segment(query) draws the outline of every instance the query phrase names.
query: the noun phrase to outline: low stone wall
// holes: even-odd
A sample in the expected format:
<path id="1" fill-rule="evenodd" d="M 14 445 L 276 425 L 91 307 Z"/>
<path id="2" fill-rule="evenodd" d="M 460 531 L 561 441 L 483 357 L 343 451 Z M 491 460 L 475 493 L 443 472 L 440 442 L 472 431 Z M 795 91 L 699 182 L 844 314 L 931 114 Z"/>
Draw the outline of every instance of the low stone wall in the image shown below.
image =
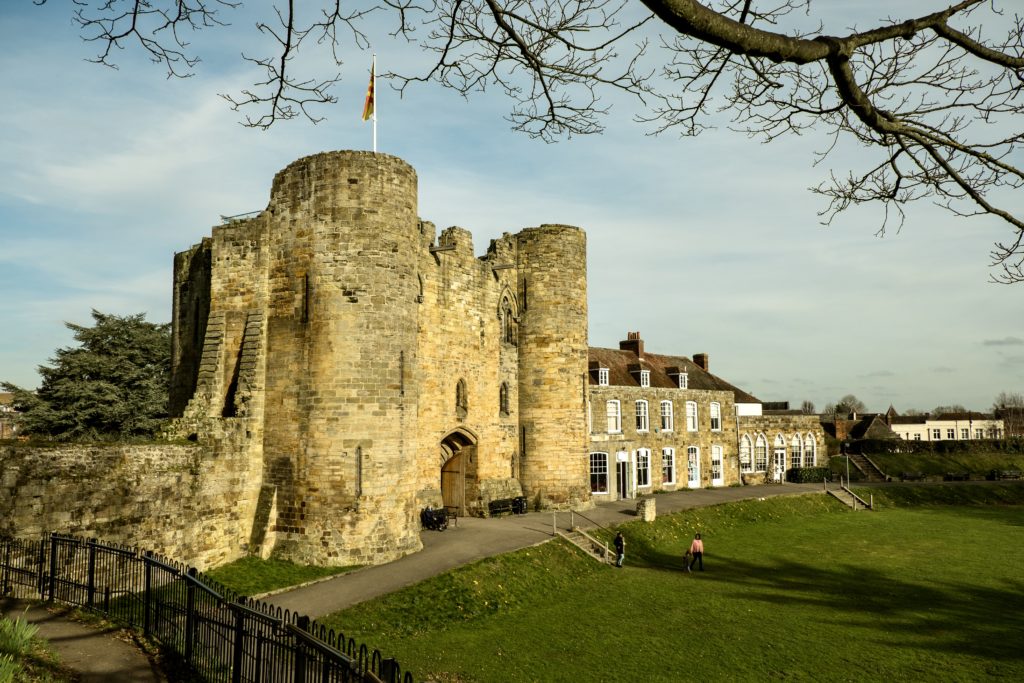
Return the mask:
<path id="1" fill-rule="evenodd" d="M 0 534 L 29 538 L 55 531 L 123 543 L 154 551 L 204 569 L 247 554 L 252 533 L 254 507 L 252 477 L 251 459 L 211 445 L 67 445 L 37 446 L 0 444 Z"/>

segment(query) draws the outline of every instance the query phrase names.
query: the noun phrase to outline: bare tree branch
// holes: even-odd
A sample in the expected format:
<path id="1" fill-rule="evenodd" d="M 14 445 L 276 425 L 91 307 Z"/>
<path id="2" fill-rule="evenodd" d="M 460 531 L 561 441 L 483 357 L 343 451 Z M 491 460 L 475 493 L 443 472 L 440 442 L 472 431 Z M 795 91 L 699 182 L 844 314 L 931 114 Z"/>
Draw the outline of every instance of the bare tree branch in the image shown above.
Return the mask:
<path id="1" fill-rule="evenodd" d="M 353 0 L 343 6 L 340 0 L 280 0 L 257 28 L 270 44 L 268 56 L 242 56 L 263 70 L 264 78 L 238 95 L 223 95 L 233 108 L 246 111 L 245 125 L 262 128 L 300 116 L 317 123 L 316 106 L 337 101 L 330 91 L 340 78 L 339 47 L 350 42 L 363 48 L 369 44 L 360 22 L 377 11 L 395 21 L 391 34 L 419 44 L 432 58 L 421 74 L 389 74 L 399 91 L 432 80 L 465 96 L 495 87 L 513 102 L 508 118 L 514 128 L 544 140 L 602 131 L 609 108 L 604 93 L 626 93 L 642 111 L 636 117 L 660 133 L 700 134 L 715 114 L 729 113 L 732 128 L 765 141 L 814 131 L 828 141 L 815 164 L 821 164 L 843 139 L 877 152 L 865 170 L 836 172 L 812 190 L 827 198 L 824 223 L 854 205 L 879 204 L 884 211 L 883 234 L 892 215 L 902 223 L 908 203 L 929 198 L 957 216 L 990 216 L 1006 223 L 1012 237 L 993 246 L 995 282 L 1024 282 L 1024 220 L 1001 203 L 1024 183 L 1019 154 L 1024 140 L 1024 17 L 1006 14 L 999 0 L 933 0 L 937 10 L 916 17 L 879 20 L 875 26 L 832 34 L 814 20 L 811 0 Z M 237 7 L 242 0 L 76 0 L 73 15 L 85 39 L 101 46 L 93 61 L 113 67 L 115 52 L 135 45 L 173 76 L 190 76 L 199 59 L 188 50 L 191 32 L 226 25 L 219 12 Z M 297 74 L 296 54 L 322 48 L 331 71 L 316 77 Z"/>

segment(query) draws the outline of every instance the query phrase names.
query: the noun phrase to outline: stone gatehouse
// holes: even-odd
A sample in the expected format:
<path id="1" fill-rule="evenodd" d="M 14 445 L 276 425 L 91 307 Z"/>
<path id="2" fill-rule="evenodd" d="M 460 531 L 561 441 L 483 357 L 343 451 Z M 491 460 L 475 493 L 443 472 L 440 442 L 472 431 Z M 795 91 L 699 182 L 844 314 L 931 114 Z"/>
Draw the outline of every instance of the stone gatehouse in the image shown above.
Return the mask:
<path id="1" fill-rule="evenodd" d="M 492 499 L 523 495 L 537 508 L 589 504 L 584 378 L 587 366 L 586 239 L 582 229 L 549 224 L 500 237 L 477 259 L 469 232 L 455 226 L 439 233 L 417 215 L 416 172 L 399 158 L 364 152 L 331 152 L 298 160 L 275 176 L 268 207 L 257 216 L 215 227 L 210 237 L 175 257 L 172 404 L 179 434 L 203 442 L 230 424 L 247 433 L 249 456 L 262 467 L 259 504 L 251 536 L 255 543 L 296 561 L 338 564 L 383 562 L 420 548 L 418 511 L 426 505 L 454 507 L 462 514 L 481 514 Z"/>

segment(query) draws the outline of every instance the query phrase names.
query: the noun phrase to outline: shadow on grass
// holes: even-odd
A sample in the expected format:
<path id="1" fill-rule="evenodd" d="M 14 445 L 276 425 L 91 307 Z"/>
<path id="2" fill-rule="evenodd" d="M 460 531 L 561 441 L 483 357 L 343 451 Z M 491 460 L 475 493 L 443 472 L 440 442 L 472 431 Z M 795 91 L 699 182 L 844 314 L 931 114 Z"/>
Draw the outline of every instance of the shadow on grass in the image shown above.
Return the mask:
<path id="1" fill-rule="evenodd" d="M 753 562 L 717 554 L 705 560 L 708 571 L 693 574 L 696 580 L 714 582 L 735 588 L 732 597 L 788 606 L 803 604 L 820 610 L 820 620 L 831 622 L 839 620 L 851 627 L 873 631 L 876 635 L 867 637 L 869 642 L 943 652 L 956 651 L 965 654 L 1000 661 L 1024 661 L 1024 580 L 1014 578 L 999 589 L 952 581 L 916 582 L 913 576 L 900 576 L 853 564 L 837 565 L 824 569 L 820 566 L 790 561 Z M 651 568 L 683 571 L 681 558 L 652 557 Z"/>

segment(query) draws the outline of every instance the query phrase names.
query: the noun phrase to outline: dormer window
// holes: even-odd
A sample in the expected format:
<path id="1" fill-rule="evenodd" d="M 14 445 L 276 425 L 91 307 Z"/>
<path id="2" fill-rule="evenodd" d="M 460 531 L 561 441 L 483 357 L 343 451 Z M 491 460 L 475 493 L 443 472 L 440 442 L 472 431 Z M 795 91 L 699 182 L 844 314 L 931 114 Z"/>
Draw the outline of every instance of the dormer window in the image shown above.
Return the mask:
<path id="1" fill-rule="evenodd" d="M 678 374 L 678 385 L 680 389 L 688 389 L 688 374 L 684 372 Z"/>
<path id="2" fill-rule="evenodd" d="M 609 386 L 609 368 L 599 368 L 597 374 L 598 386 Z"/>
<path id="3" fill-rule="evenodd" d="M 646 388 L 650 386 L 650 370 L 641 370 L 639 374 L 639 380 L 640 386 Z"/>

